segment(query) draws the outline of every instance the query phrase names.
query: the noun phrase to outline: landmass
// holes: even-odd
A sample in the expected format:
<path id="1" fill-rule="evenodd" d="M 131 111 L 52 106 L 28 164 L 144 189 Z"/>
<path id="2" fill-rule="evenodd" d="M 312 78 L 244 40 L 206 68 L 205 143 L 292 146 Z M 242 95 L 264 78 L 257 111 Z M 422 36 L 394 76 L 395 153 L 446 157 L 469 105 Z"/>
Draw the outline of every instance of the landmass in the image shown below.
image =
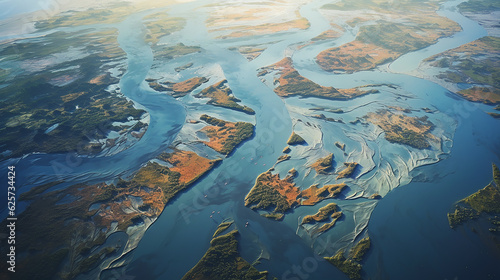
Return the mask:
<path id="1" fill-rule="evenodd" d="M 332 153 L 327 156 L 319 159 L 311 165 L 311 169 L 312 167 L 316 172 L 318 174 L 328 174 L 328 171 L 332 169 L 333 159 L 334 156 L 333 153 Z"/>
<path id="2" fill-rule="evenodd" d="M 179 82 L 175 83 L 169 82 L 159 82 L 155 79 L 147 79 L 149 86 L 153 89 L 160 92 L 169 92 L 172 96 L 176 98 L 185 96 L 190 93 L 204 83 L 208 82 L 208 79 L 204 77 L 195 77 Z"/>
<path id="3" fill-rule="evenodd" d="M 293 131 L 287 142 L 288 145 L 302 145 L 306 144 L 306 141 L 298 134 Z M 287 151 L 286 147 L 284 151 L 284 152 Z M 288 149 L 290 149 L 289 146 Z"/>
<path id="4" fill-rule="evenodd" d="M 254 125 L 243 122 L 229 122 L 212 117 L 205 114 L 200 117 L 200 119 L 211 125 L 209 126 L 205 126 L 201 131 L 205 133 L 210 140 L 208 141 L 201 141 L 206 145 L 218 152 L 225 155 L 229 155 L 234 150 L 237 145 L 253 136 L 254 132 Z"/>
<path id="5" fill-rule="evenodd" d="M 300 1 L 268 2 L 241 3 L 223 2 L 219 4 L 213 4 L 205 7 L 208 11 L 206 13 L 210 15 L 206 21 L 206 25 L 209 32 L 219 39 L 227 39 L 252 36 L 274 34 L 281 32 L 300 29 L 304 30 L 310 27 L 308 20 L 301 16 L 299 12 L 300 6 L 308 1 Z"/>
<path id="6" fill-rule="evenodd" d="M 432 45 L 440 38 L 449 36 L 461 30 L 458 24 L 447 18 L 440 16 L 435 12 L 439 9 L 439 3 L 435 1 L 429 1 L 425 3 L 414 1 L 399 2 L 395 5 L 381 5 L 377 2 L 367 0 L 363 1 L 348 1 L 344 0 L 333 4 L 327 4 L 322 7 L 322 13 L 327 17 L 335 21 L 336 17 L 349 15 L 351 26 L 359 26 L 359 31 L 354 41 L 321 52 L 316 59 L 321 68 L 327 71 L 340 71 L 350 73 L 372 69 L 380 65 L 393 61 L 404 54 Z M 384 19 L 380 18 L 379 14 L 385 14 Z M 359 16 L 352 18 L 352 13 Z"/>
<path id="7" fill-rule="evenodd" d="M 143 20 L 145 26 L 147 30 L 145 41 L 155 46 L 159 43 L 160 39 L 164 36 L 168 36 L 174 32 L 179 31 L 183 29 L 186 23 L 186 19 L 179 17 L 170 17 L 167 13 L 163 12 L 159 12 L 157 13 L 151 14 L 144 17 Z"/>
<path id="8" fill-rule="evenodd" d="M 314 205 L 319 202 L 325 199 L 330 198 L 334 198 L 338 197 L 341 193 L 347 186 L 345 183 L 341 183 L 337 184 L 324 185 L 323 187 L 318 188 L 318 185 L 313 185 L 306 189 L 301 192 L 302 200 L 302 205 Z"/>
<path id="9" fill-rule="evenodd" d="M 167 167 L 151 161 L 139 170 L 130 180 L 119 179 L 115 184 L 101 183 L 91 185 L 79 184 L 51 191 L 51 187 L 56 187 L 62 182 L 55 182 L 36 187 L 23 194 L 21 198 L 32 201 L 18 217 L 19 222 L 16 226 L 18 243 L 16 249 L 18 253 L 17 263 L 18 267 L 16 274 L 20 279 L 33 279 L 34 275 L 39 279 L 48 279 L 58 274 L 62 279 L 73 279 L 78 275 L 89 273 L 107 258 L 115 258 L 133 249 L 140 238 L 127 243 L 103 246 L 107 237 L 114 232 L 122 231 L 131 236 L 141 236 L 145 230 L 160 214 L 171 199 L 190 186 L 217 164 L 221 160 L 211 160 L 200 156 L 193 152 L 174 149 L 161 155 L 157 158 L 166 161 L 173 166 Z M 40 219 L 39 213 L 44 213 L 44 219 Z M 1 223 L 6 226 L 7 221 Z"/>
<path id="10" fill-rule="evenodd" d="M 196 46 L 188 46 L 183 43 L 179 43 L 175 45 L 159 45 L 153 46 L 154 60 L 158 62 L 160 61 L 169 60 L 177 57 L 184 56 L 189 54 L 201 52 L 203 48 Z"/>
<path id="11" fill-rule="evenodd" d="M 273 71 L 278 73 L 278 78 L 274 81 L 279 85 L 273 89 L 277 95 L 284 98 L 294 96 L 322 98 L 336 100 L 346 100 L 372 93 L 378 92 L 378 90 L 362 90 L 359 88 L 341 89 L 337 89 L 333 87 L 327 87 L 321 86 L 302 76 L 293 68 L 293 64 L 291 58 L 287 57 L 277 63 L 263 68 L 261 70 Z"/>
<path id="12" fill-rule="evenodd" d="M 425 66 L 445 69 L 435 77 L 444 82 L 447 88 L 468 100 L 474 102 L 479 102 L 491 105 L 500 104 L 500 38 L 491 36 L 486 36 L 461 46 L 430 57 L 423 61 Z M 459 89 L 455 85 L 460 83 L 469 85 L 467 89 Z"/>
<path id="13" fill-rule="evenodd" d="M 345 167 L 346 168 L 339 172 L 337 179 L 341 179 L 351 177 L 354 172 L 356 168 L 359 164 L 355 162 L 345 162 L 344 165 Z"/>
<path id="14" fill-rule="evenodd" d="M 147 127 L 147 122 L 142 120 L 147 113 L 141 109 L 136 109 L 134 103 L 128 100 L 122 95 L 118 86 L 119 78 L 109 73 L 122 64 L 126 54 L 117 46 L 117 29 L 107 29 L 99 32 L 88 31 L 73 33 L 57 32 L 46 35 L 43 40 L 33 41 L 27 39 L 17 41 L 16 46 L 10 45 L 0 50 L 3 61 L 20 65 L 28 65 L 9 75 L 8 80 L 0 90 L 0 135 L 1 149 L 0 160 L 16 157 L 35 152 L 54 153 L 76 152 L 82 155 L 96 155 L 116 144 L 128 141 L 128 145 L 134 144 L 125 136 L 134 132 L 138 139 Z M 120 136 L 108 140 L 108 134 L 115 130 Z M 71 46 L 80 45 L 80 50 L 74 50 Z M 64 55 L 75 57 L 68 61 Z"/>
<path id="15" fill-rule="evenodd" d="M 495 164 L 492 164 L 493 176 L 493 181 L 485 187 L 477 192 L 457 202 L 454 206 L 454 211 L 448 214 L 448 220 L 451 228 L 455 228 L 460 225 L 470 220 L 478 218 L 482 215 L 488 216 L 500 214 L 500 172 L 498 168 Z"/>
<path id="16" fill-rule="evenodd" d="M 329 204 L 325 206 L 320 208 L 316 214 L 312 215 L 308 215 L 303 218 L 301 224 L 313 224 L 323 222 L 324 224 L 318 228 L 314 230 L 314 234 L 322 233 L 333 227 L 338 219 L 342 216 L 342 212 L 338 210 L 337 204 L 333 203 L 329 203 Z M 330 220 L 326 223 L 325 220 Z"/>
<path id="17" fill-rule="evenodd" d="M 272 174 L 269 170 L 259 175 L 256 180 L 255 184 L 245 198 L 245 206 L 250 207 L 253 209 L 269 210 L 273 213 L 279 213 L 283 214 L 288 210 L 295 206 L 300 204 L 299 195 L 300 195 L 300 191 L 293 181 L 294 176 L 291 174 L 281 180 L 279 174 Z"/>
<path id="18" fill-rule="evenodd" d="M 336 143 L 335 141 L 335 146 L 336 146 L 343 151 L 345 151 L 345 149 L 346 145 L 343 143 L 337 141 Z"/>
<path id="19" fill-rule="evenodd" d="M 347 275 L 351 279 L 362 279 L 361 275 L 362 273 L 362 266 L 360 263 L 371 245 L 369 237 L 366 237 L 358 242 L 350 251 L 346 259 L 344 250 L 339 250 L 335 256 L 331 257 L 325 257 L 325 259 L 334 265 Z"/>
<path id="20" fill-rule="evenodd" d="M 241 46 L 237 48 L 230 48 L 230 50 L 236 50 L 242 54 L 248 61 L 251 61 L 258 57 L 265 49 L 266 51 L 266 47 L 262 47 L 258 45 L 248 45 L 246 46 Z"/>
<path id="21" fill-rule="evenodd" d="M 415 148 L 424 149 L 431 147 L 430 141 L 435 139 L 435 136 L 430 133 L 434 126 L 426 117 L 412 117 L 399 113 L 394 113 L 387 109 L 377 111 L 376 113 L 369 113 L 365 118 L 370 122 L 381 128 L 385 133 L 385 139 L 392 143 L 396 143 L 408 145 Z"/>
<path id="22" fill-rule="evenodd" d="M 345 183 L 327 185 L 320 187 L 316 184 L 306 189 L 302 190 L 294 183 L 294 179 L 297 175 L 296 169 L 291 169 L 285 178 L 281 179 L 279 173 L 273 174 L 272 169 L 263 173 L 258 176 L 254 185 L 245 198 L 245 206 L 249 207 L 254 210 L 258 210 L 268 212 L 262 215 L 266 217 L 281 220 L 286 212 L 296 207 L 302 206 L 311 206 L 326 199 L 338 197 L 347 186 Z"/>
<path id="23" fill-rule="evenodd" d="M 267 271 L 261 272 L 241 257 L 238 246 L 238 241 L 239 231 L 235 229 L 221 236 L 220 233 L 225 231 L 230 227 L 225 224 L 221 224 L 214 235 L 213 239 L 210 242 L 210 246 L 205 254 L 195 266 L 185 274 L 182 280 L 216 280 L 220 279 L 237 280 L 243 279 L 248 280 L 267 280 L 269 276 Z"/>
<path id="24" fill-rule="evenodd" d="M 207 104 L 211 104 L 217 106 L 228 108 L 234 110 L 243 112 L 251 115 L 256 114 L 254 110 L 246 106 L 242 106 L 236 102 L 242 102 L 232 94 L 232 91 L 228 85 L 227 80 L 222 80 L 211 86 L 203 90 L 198 94 L 194 97 L 201 98 L 210 98 Z"/>

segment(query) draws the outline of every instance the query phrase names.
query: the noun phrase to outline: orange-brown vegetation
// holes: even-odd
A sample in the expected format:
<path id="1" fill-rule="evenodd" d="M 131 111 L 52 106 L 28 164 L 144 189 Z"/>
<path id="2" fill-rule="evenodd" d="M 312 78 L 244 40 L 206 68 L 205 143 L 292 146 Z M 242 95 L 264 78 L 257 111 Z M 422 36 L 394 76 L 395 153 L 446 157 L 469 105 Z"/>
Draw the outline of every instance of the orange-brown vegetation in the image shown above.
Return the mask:
<path id="1" fill-rule="evenodd" d="M 202 128 L 201 131 L 205 133 L 209 139 L 209 141 L 201 141 L 205 144 L 220 153 L 227 155 L 231 153 L 236 146 L 253 135 L 254 126 L 252 124 L 243 122 L 229 122 L 217 119 L 206 115 L 202 115 L 201 119 L 212 125 Z"/>
<path id="2" fill-rule="evenodd" d="M 301 192 L 302 201 L 301 204 L 304 205 L 313 205 L 328 198 L 334 198 L 338 196 L 347 186 L 344 182 L 339 184 L 326 185 L 318 189 L 318 185 L 313 185 L 306 189 Z"/>
<path id="3" fill-rule="evenodd" d="M 337 38 L 341 36 L 343 32 L 339 31 L 340 30 L 344 29 L 336 24 L 336 28 L 337 26 L 339 30 L 336 30 L 330 29 L 321 33 L 321 34 L 313 38 L 312 37 L 312 41 L 317 41 L 324 40 L 333 39 Z"/>
<path id="4" fill-rule="evenodd" d="M 349 162 L 351 163 L 346 162 L 344 163 L 345 167 L 346 168 L 339 172 L 337 179 L 347 178 L 351 176 L 354 172 L 356 168 L 359 164 L 355 162 Z"/>
<path id="5" fill-rule="evenodd" d="M 207 25 L 210 32 L 230 32 L 217 37 L 223 39 L 259 35 L 273 34 L 293 29 L 301 29 L 303 30 L 309 28 L 310 24 L 308 20 L 302 17 L 298 11 L 295 12 L 295 18 L 290 17 L 290 19 L 282 22 L 268 22 L 270 13 L 276 14 L 276 8 L 262 8 L 258 9 L 252 8 L 246 8 L 240 5 L 237 9 L 231 9 L 229 6 L 228 9 L 219 9 L 217 13 L 213 13 L 207 21 Z"/>
<path id="6" fill-rule="evenodd" d="M 189 184 L 199 178 L 200 174 L 203 170 L 209 170 L 213 165 L 215 161 L 200 156 L 194 152 L 190 151 L 175 150 L 175 153 L 162 153 L 158 158 L 172 164 L 171 171 L 180 173 L 179 183 L 184 184 Z"/>
<path id="7" fill-rule="evenodd" d="M 377 90 L 371 90 L 365 91 L 358 88 L 344 89 L 339 90 L 333 87 L 327 87 L 321 86 L 302 76 L 293 68 L 292 60 L 288 57 L 285 58 L 277 63 L 267 67 L 264 69 L 276 70 L 280 72 L 279 82 L 279 86 L 273 90 L 281 97 L 299 96 L 306 97 L 314 97 L 338 100 L 344 100 L 353 98 L 367 94 L 377 92 Z"/>
<path id="8" fill-rule="evenodd" d="M 495 88 L 485 87 L 478 87 L 476 86 L 469 89 L 461 90 L 456 93 L 460 94 L 463 97 L 470 101 L 475 102 L 480 102 L 488 104 L 500 104 L 500 90 Z"/>
<path id="9" fill-rule="evenodd" d="M 448 19 L 443 17 L 437 16 L 434 11 L 428 12 L 406 17 L 404 22 L 395 23 L 383 21 L 375 25 L 370 25 L 362 26 L 355 40 L 338 47 L 328 49 L 320 53 L 317 57 L 317 62 L 325 71 L 344 71 L 349 73 L 372 69 L 378 66 L 392 61 L 406 53 L 426 47 L 433 44 L 440 38 L 452 35 L 460 30 L 460 26 Z"/>
<path id="10" fill-rule="evenodd" d="M 173 84 L 172 89 L 173 90 L 175 95 L 178 96 L 184 96 L 191 92 L 202 84 L 208 81 L 208 79 L 204 77 L 193 77 L 195 78 L 188 79 L 184 81 Z"/>
<path id="11" fill-rule="evenodd" d="M 19 276 L 28 275 L 52 276 L 64 270 L 64 278 L 71 279 L 94 268 L 104 255 L 112 254 L 117 248 L 109 247 L 93 253 L 91 249 L 105 242 L 106 236 L 116 231 L 126 231 L 131 225 L 138 225 L 156 219 L 170 199 L 186 188 L 215 165 L 218 160 L 208 160 L 194 153 L 175 149 L 171 154 L 163 154 L 160 158 L 172 164 L 170 168 L 151 162 L 139 170 L 131 180 L 120 180 L 115 184 L 100 183 L 91 185 L 79 184 L 52 191 L 47 190 L 62 182 L 57 182 L 36 187 L 25 193 L 22 198 L 32 201 L 18 218 L 17 235 L 17 252 L 24 256 L 17 259 L 19 269 L 24 268 L 27 272 L 20 272 Z M 40 213 L 44 213 L 44 218 L 40 220 Z M 112 224 L 116 222 L 116 229 Z"/>
<path id="12" fill-rule="evenodd" d="M 313 234 L 323 233 L 333 227 L 338 219 L 342 216 L 342 212 L 338 210 L 338 206 L 334 203 L 329 203 L 329 204 L 319 209 L 317 213 L 313 215 L 308 215 L 303 218 L 301 224 L 314 223 L 325 222 L 325 220 L 329 220 L 329 221 L 313 231 Z"/>
<path id="13" fill-rule="evenodd" d="M 350 73 L 374 68 L 378 65 L 394 60 L 401 55 L 401 53 L 389 50 L 383 47 L 378 46 L 374 44 L 357 41 L 352 41 L 354 42 L 347 43 L 339 47 L 331 48 L 320 53 L 317 57 L 317 62 L 324 70 L 331 71 L 344 71 Z"/>
<path id="14" fill-rule="evenodd" d="M 315 169 L 315 170 L 317 174 L 328 174 L 328 171 L 332 168 L 333 160 L 333 154 L 331 154 L 327 156 L 319 159 L 311 165 L 311 168 Z"/>
<path id="15" fill-rule="evenodd" d="M 245 198 L 245 206 L 250 206 L 254 209 L 270 210 L 273 212 L 283 213 L 293 207 L 300 204 L 299 195 L 300 195 L 300 191 L 293 181 L 293 176 L 289 174 L 290 175 L 281 180 L 279 174 L 273 174 L 268 171 L 259 175 L 254 186 L 250 191 Z"/>
<path id="16" fill-rule="evenodd" d="M 201 98 L 210 98 L 210 101 L 206 104 L 211 104 L 217 106 L 223 107 L 247 113 L 248 114 L 255 114 L 255 112 L 250 108 L 246 106 L 243 106 L 237 103 L 241 101 L 232 94 L 232 91 L 228 85 L 227 80 L 221 80 L 215 84 L 203 90 L 198 94 L 194 97 Z"/>
<path id="17" fill-rule="evenodd" d="M 427 141 L 437 138 L 430 133 L 434 125 L 425 117 L 417 118 L 419 117 L 412 117 L 399 113 L 394 113 L 389 110 L 380 110 L 375 113 L 369 113 L 366 117 L 368 121 L 380 127 L 385 133 L 385 137 L 389 142 L 404 144 L 421 149 L 430 147 L 430 143 Z"/>

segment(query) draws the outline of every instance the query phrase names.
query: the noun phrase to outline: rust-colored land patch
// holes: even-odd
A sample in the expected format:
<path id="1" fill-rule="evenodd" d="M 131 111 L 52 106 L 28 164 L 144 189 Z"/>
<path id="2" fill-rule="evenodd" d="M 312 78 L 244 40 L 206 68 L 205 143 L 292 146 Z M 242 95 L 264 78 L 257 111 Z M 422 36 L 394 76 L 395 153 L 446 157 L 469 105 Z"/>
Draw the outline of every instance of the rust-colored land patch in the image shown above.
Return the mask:
<path id="1" fill-rule="evenodd" d="M 430 133 L 430 132 L 434 126 L 425 116 L 420 118 L 407 116 L 399 113 L 394 113 L 388 110 L 380 110 L 375 113 L 369 113 L 366 117 L 368 121 L 380 127 L 385 133 L 385 137 L 389 142 L 404 144 L 421 149 L 430 147 L 429 140 L 433 140 L 437 138 Z"/>
<path id="2" fill-rule="evenodd" d="M 357 88 L 347 89 L 337 89 L 333 87 L 327 87 L 321 86 L 302 76 L 293 68 L 293 64 L 291 58 L 287 57 L 277 63 L 262 69 L 267 70 L 272 70 L 279 71 L 280 75 L 278 79 L 279 84 L 280 85 L 273 90 L 281 97 L 299 96 L 308 97 L 314 97 L 338 100 L 345 100 L 361 96 L 367 94 L 377 92 L 377 90 L 371 90 L 365 91 Z"/>

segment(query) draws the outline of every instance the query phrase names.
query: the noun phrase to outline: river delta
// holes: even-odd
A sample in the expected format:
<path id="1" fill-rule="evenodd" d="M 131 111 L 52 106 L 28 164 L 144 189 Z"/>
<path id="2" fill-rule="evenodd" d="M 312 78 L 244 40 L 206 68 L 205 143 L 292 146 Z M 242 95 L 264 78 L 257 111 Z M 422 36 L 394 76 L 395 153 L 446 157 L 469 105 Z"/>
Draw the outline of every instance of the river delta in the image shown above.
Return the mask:
<path id="1" fill-rule="evenodd" d="M 138 0 L 75 8 L 68 7 L 49 17 L 33 17 L 28 33 L 2 34 L 0 45 L 1 168 L 17 167 L 17 274 L 4 274 L 6 263 L 0 264 L 2 279 L 167 279 L 448 279 L 461 278 L 496 279 L 500 274 L 497 264 L 500 251 L 498 238 L 500 139 L 499 42 L 498 27 L 491 23 L 500 9 L 492 0 L 447 1 L 323 0 L 278 1 L 165 1 Z M 15 17 L 1 21 L 6 31 L 15 29 Z M 7 217 L 7 209 L 2 208 L 2 218 Z"/>

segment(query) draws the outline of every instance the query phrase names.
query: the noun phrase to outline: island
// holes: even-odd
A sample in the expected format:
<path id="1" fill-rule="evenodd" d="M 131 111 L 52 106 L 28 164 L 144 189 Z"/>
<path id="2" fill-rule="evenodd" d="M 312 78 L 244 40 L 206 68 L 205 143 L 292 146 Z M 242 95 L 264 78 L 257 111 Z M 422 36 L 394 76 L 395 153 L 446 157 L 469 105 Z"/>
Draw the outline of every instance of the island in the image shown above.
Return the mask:
<path id="1" fill-rule="evenodd" d="M 221 224 L 218 228 L 213 238 L 210 242 L 210 246 L 205 254 L 195 266 L 185 274 L 182 280 L 191 280 L 200 279 L 207 280 L 230 279 L 265 280 L 270 279 L 267 271 L 261 272 L 241 257 L 238 246 L 238 239 L 239 233 L 236 228 L 225 234 L 220 235 L 231 226 L 226 223 Z"/>
<path id="2" fill-rule="evenodd" d="M 293 96 L 310 97 L 322 98 L 336 100 L 346 100 L 372 93 L 378 92 L 378 90 L 361 90 L 362 87 L 346 89 L 337 89 L 333 87 L 326 87 L 319 85 L 308 79 L 300 75 L 293 67 L 293 63 L 290 57 L 286 57 L 279 62 L 269 66 L 260 69 L 274 72 L 278 74 L 278 78 L 274 81 L 279 85 L 273 89 L 277 95 L 284 98 Z"/>
<path id="3" fill-rule="evenodd" d="M 330 154 L 323 158 L 321 158 L 314 162 L 311 166 L 316 172 L 318 174 L 328 174 L 328 171 L 332 169 L 332 166 L 334 162 L 333 160 L 334 156 L 332 152 L 331 154 Z"/>
<path id="4" fill-rule="evenodd" d="M 313 215 L 309 215 L 305 216 L 302 220 L 301 225 L 306 224 L 313 224 L 323 222 L 321 223 L 325 223 L 318 228 L 313 228 L 313 234 L 317 234 L 325 232 L 334 226 L 337 220 L 342 216 L 342 212 L 338 210 L 337 204 L 333 203 L 329 203 L 329 204 L 325 206 L 320 208 L 317 213 Z"/>
<path id="5" fill-rule="evenodd" d="M 269 210 L 273 213 L 279 213 L 283 214 L 288 210 L 295 206 L 300 204 L 299 195 L 300 195 L 300 191 L 293 181 L 294 176 L 289 172 L 288 176 L 281 180 L 279 174 L 272 174 L 269 170 L 259 175 L 256 180 L 255 184 L 245 198 L 245 206 L 250 207 L 253 209 Z"/>
<path id="6" fill-rule="evenodd" d="M 201 98 L 210 98 L 207 104 L 211 104 L 217 106 L 228 108 L 234 110 L 243 112 L 251 115 L 255 114 L 255 111 L 247 106 L 242 106 L 236 102 L 242 102 L 232 94 L 232 91 L 228 85 L 227 80 L 221 80 L 215 84 L 203 90 L 194 97 Z"/>
<path id="7" fill-rule="evenodd" d="M 302 190 L 294 183 L 294 179 L 297 175 L 297 171 L 294 169 L 289 170 L 287 176 L 281 180 L 279 173 L 273 174 L 274 167 L 258 176 L 254 185 L 245 198 L 245 206 L 262 213 L 261 215 L 265 217 L 277 220 L 281 220 L 287 212 L 296 207 L 302 206 L 311 206 L 324 200 L 338 197 L 347 186 L 345 183 L 328 185 L 319 188 L 317 184 L 312 185 L 308 188 Z"/>
<path id="8" fill-rule="evenodd" d="M 369 237 L 365 237 L 356 244 L 350 251 L 347 259 L 345 256 L 345 251 L 341 249 L 332 257 L 325 257 L 325 259 L 334 265 L 347 275 L 350 279 L 357 280 L 362 279 L 361 275 L 362 273 L 362 266 L 359 262 L 363 261 L 363 258 L 370 248 L 371 244 Z"/>
<path id="9" fill-rule="evenodd" d="M 314 205 L 323 200 L 329 198 L 334 198 L 338 197 L 341 193 L 347 186 L 345 183 L 341 183 L 337 184 L 324 185 L 323 187 L 318 187 L 318 185 L 313 185 L 306 189 L 301 192 L 302 200 L 301 205 Z"/>
<path id="10" fill-rule="evenodd" d="M 183 81 L 175 83 L 169 82 L 158 82 L 157 79 L 146 79 L 150 87 L 155 90 L 161 92 L 169 92 L 174 98 L 183 97 L 190 93 L 204 83 L 210 81 L 204 77 L 192 77 L 194 78 L 187 79 Z"/>
<path id="11" fill-rule="evenodd" d="M 295 145 L 302 145 L 306 144 L 306 142 L 301 136 L 294 132 L 293 131 L 287 142 L 287 144 L 292 146 Z M 288 147 L 288 150 L 285 148 L 284 152 L 287 151 L 291 148 Z"/>
<path id="12" fill-rule="evenodd" d="M 351 177 L 355 170 L 358 165 L 359 167 L 359 164 L 355 162 L 345 162 L 344 165 L 345 167 L 346 168 L 339 172 L 337 179 L 341 179 Z"/>
<path id="13" fill-rule="evenodd" d="M 385 139 L 392 143 L 397 143 L 406 145 L 420 149 L 425 149 L 430 147 L 431 145 L 428 141 L 433 141 L 437 138 L 429 132 L 434 128 L 434 124 L 428 120 L 427 116 L 421 117 L 413 117 L 405 115 L 399 112 L 395 113 L 387 109 L 377 111 L 376 113 L 370 113 L 364 118 L 381 128 L 385 133 Z"/>
<path id="14" fill-rule="evenodd" d="M 243 122 L 229 122 L 203 114 L 199 119 L 211 125 L 201 129 L 202 132 L 205 133 L 210 140 L 201 142 L 218 152 L 225 155 L 229 155 L 239 144 L 253 136 L 254 132 L 254 125 Z"/>

